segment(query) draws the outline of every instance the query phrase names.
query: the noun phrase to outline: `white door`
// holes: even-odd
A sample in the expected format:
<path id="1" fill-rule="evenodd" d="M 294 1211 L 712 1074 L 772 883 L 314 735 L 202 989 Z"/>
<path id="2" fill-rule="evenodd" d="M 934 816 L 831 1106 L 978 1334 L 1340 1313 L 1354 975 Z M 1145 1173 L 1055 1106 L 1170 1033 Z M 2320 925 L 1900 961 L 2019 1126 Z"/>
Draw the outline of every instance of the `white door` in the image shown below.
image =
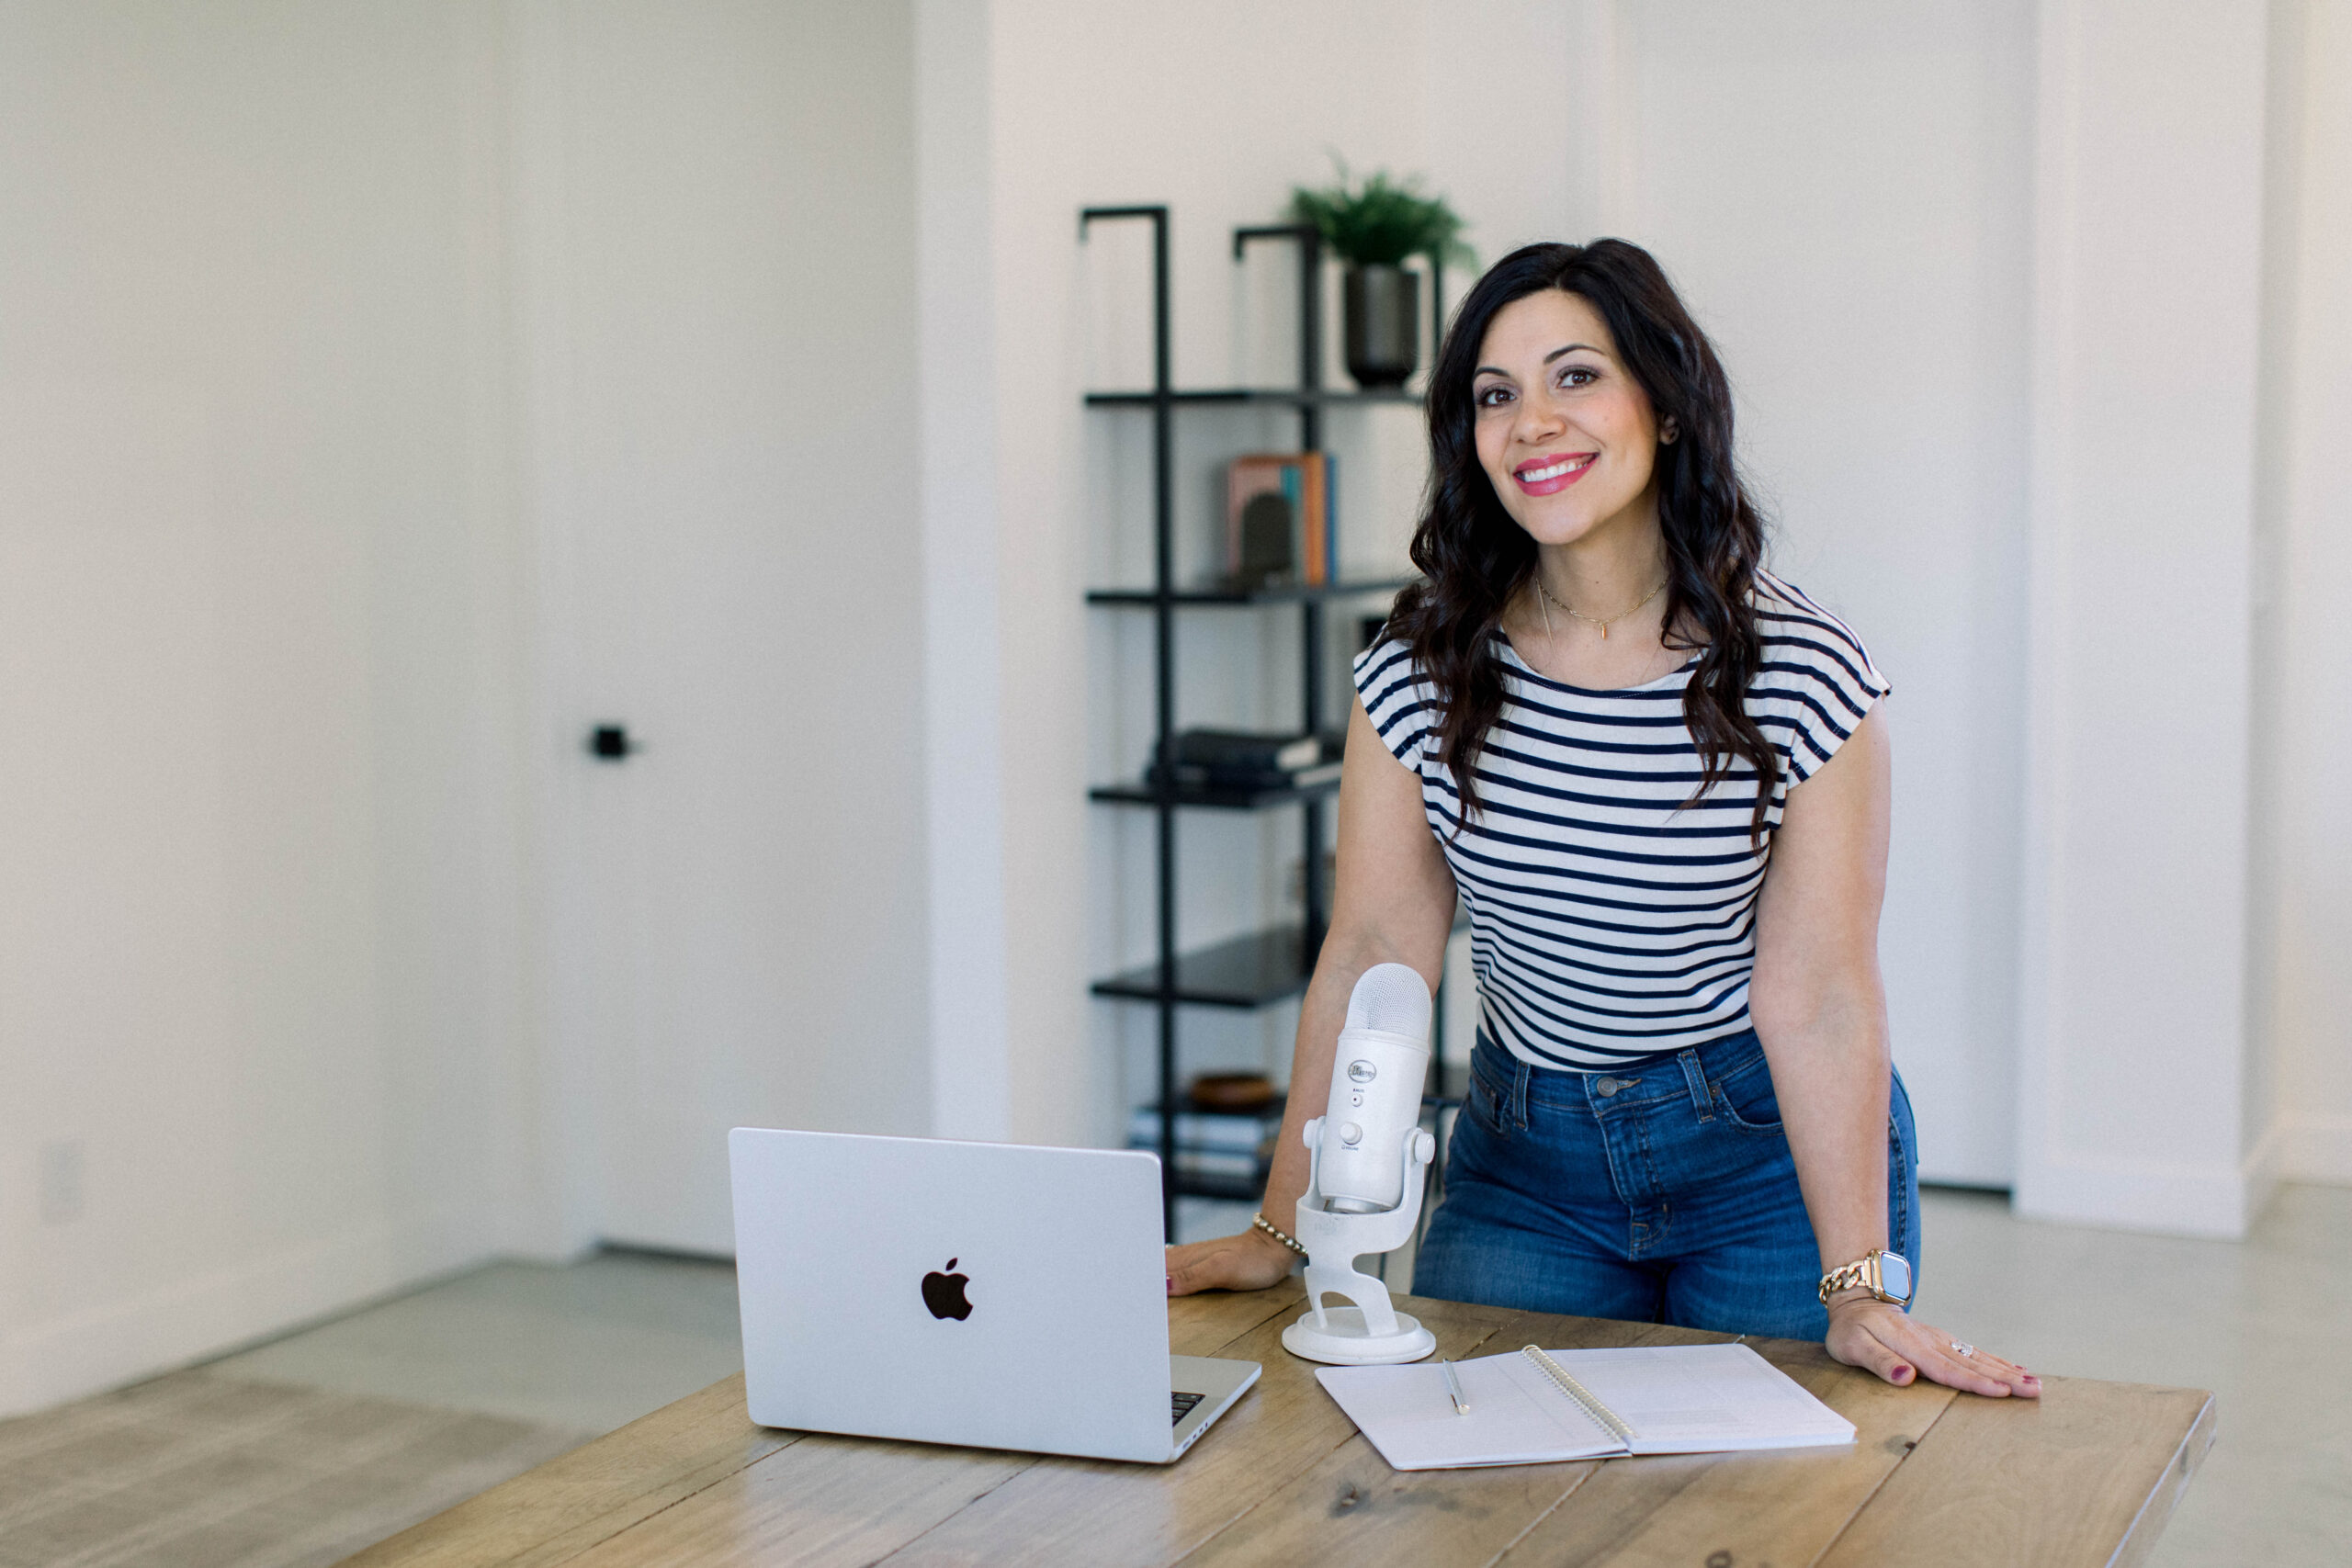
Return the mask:
<path id="1" fill-rule="evenodd" d="M 542 521 L 549 723 L 559 748 L 549 877 L 557 1044 L 580 1079 L 573 1186 L 605 1240 L 708 1253 L 732 1249 L 724 1135 L 733 1124 L 919 1133 L 926 1123 L 916 491 L 912 476 L 913 285 L 910 42 L 905 16 L 843 3 L 769 7 L 662 4 L 535 9 L 518 47 L 522 318 L 531 488 Z M 626 727 L 630 753 L 599 760 L 587 744 L 596 725 Z"/>

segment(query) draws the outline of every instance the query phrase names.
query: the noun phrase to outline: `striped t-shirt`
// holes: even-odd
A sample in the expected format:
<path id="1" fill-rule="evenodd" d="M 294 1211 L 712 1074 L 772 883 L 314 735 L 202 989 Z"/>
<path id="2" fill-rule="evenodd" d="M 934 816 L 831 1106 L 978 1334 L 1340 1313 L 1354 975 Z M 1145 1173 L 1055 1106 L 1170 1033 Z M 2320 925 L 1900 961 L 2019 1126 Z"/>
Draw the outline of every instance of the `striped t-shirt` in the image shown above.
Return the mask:
<path id="1" fill-rule="evenodd" d="M 1787 793 L 1831 757 L 1888 686 L 1850 629 L 1789 584 L 1759 572 L 1756 597 L 1763 659 L 1745 705 L 1781 762 L 1760 846 L 1750 840 L 1757 772 L 1737 757 L 1707 796 L 1685 808 L 1702 776 L 1702 763 L 1681 708 L 1692 665 L 1638 687 L 1592 692 L 1534 672 L 1498 635 L 1507 701 L 1475 764 L 1481 809 L 1456 836 L 1457 791 L 1437 751 L 1435 701 L 1401 641 L 1384 640 L 1357 658 L 1353 678 L 1372 722 L 1391 751 L 1419 775 L 1427 817 L 1451 866 L 1470 919 L 1482 1031 L 1518 1057 L 1543 1067 L 1596 1071 L 1640 1065 L 1747 1029 L 1756 904 Z"/>

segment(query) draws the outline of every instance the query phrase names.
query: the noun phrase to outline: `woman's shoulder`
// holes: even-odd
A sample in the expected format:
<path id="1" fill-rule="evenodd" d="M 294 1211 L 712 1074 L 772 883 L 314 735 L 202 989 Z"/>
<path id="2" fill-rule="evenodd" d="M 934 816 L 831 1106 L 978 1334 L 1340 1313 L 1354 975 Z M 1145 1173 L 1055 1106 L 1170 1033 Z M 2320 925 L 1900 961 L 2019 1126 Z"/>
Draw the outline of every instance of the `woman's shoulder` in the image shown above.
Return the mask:
<path id="1" fill-rule="evenodd" d="M 1402 639 L 1384 632 L 1353 659 L 1353 676 L 1355 686 L 1370 705 L 1375 692 L 1386 692 L 1418 683 L 1418 671 L 1410 646 Z"/>
<path id="2" fill-rule="evenodd" d="M 1409 645 L 1403 640 L 1383 635 L 1356 657 L 1352 670 L 1354 684 L 1366 714 L 1385 747 L 1408 766 L 1418 766 L 1425 741 L 1430 733 L 1435 707 L 1419 673 Z"/>
<path id="3" fill-rule="evenodd" d="M 1759 569 L 1756 573 L 1753 597 L 1765 668 L 1796 668 L 1832 677 L 1875 695 L 1884 693 L 1887 684 L 1873 665 L 1866 647 L 1852 626 L 1786 579 Z"/>
<path id="4" fill-rule="evenodd" d="M 1759 669 L 1748 690 L 1747 709 L 1773 736 L 1789 761 L 1792 783 L 1802 783 L 1831 758 L 1891 684 L 1878 672 L 1859 637 L 1848 624 L 1784 579 L 1758 570 L 1753 598 L 1762 654 Z"/>

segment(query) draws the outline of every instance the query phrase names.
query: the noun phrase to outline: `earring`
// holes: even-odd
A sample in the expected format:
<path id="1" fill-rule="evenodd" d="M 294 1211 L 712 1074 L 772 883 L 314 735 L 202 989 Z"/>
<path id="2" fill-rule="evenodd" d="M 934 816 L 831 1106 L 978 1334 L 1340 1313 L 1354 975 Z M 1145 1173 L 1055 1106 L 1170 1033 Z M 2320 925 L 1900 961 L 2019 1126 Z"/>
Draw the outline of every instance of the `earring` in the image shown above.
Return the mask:
<path id="1" fill-rule="evenodd" d="M 1670 444 L 1679 437 L 1679 423 L 1670 416 L 1661 424 L 1658 438 L 1662 444 Z"/>

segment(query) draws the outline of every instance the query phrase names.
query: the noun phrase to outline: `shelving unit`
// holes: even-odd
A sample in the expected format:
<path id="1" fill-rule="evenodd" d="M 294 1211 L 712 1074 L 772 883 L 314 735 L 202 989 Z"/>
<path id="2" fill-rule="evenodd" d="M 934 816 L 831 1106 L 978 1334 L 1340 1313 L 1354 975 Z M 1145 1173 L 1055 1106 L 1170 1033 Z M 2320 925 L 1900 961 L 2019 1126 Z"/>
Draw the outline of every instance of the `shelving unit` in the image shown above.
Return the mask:
<path id="1" fill-rule="evenodd" d="M 1152 810 L 1156 820 L 1157 955 L 1152 963 L 1095 982 L 1093 995 L 1155 1008 L 1160 1148 L 1170 1235 L 1177 1195 L 1255 1199 L 1256 1187 L 1178 1174 L 1172 1111 L 1179 1100 L 1179 1015 L 1186 1006 L 1251 1010 L 1299 996 L 1305 989 L 1328 925 L 1320 872 L 1327 804 L 1337 783 L 1302 788 L 1225 793 L 1182 788 L 1163 777 L 1094 788 L 1089 798 L 1107 806 Z M 1174 703 L 1175 615 L 1181 610 L 1295 604 L 1300 612 L 1301 728 L 1312 734 L 1324 728 L 1326 606 L 1335 600 L 1392 594 L 1408 580 L 1369 580 L 1236 590 L 1178 587 L 1173 578 L 1173 423 L 1180 408 L 1255 406 L 1288 410 L 1298 416 L 1300 450 L 1321 450 L 1325 411 L 1353 406 L 1419 405 L 1419 395 L 1406 390 L 1331 390 L 1322 387 L 1321 243 L 1312 226 L 1284 225 L 1236 230 L 1232 245 L 1237 262 L 1254 241 L 1282 241 L 1300 251 L 1299 384 L 1295 389 L 1179 389 L 1172 384 L 1168 208 L 1157 205 L 1082 209 L 1080 237 L 1097 221 L 1145 221 L 1152 227 L 1154 374 L 1148 389 L 1089 392 L 1087 407 L 1146 412 L 1153 422 L 1153 581 L 1148 589 L 1098 589 L 1086 594 L 1091 606 L 1150 612 L 1154 618 L 1154 734 L 1158 754 L 1164 754 L 1177 728 Z M 1178 812 L 1188 809 L 1299 811 L 1306 874 L 1302 919 L 1189 951 L 1180 949 L 1176 901 Z"/>

